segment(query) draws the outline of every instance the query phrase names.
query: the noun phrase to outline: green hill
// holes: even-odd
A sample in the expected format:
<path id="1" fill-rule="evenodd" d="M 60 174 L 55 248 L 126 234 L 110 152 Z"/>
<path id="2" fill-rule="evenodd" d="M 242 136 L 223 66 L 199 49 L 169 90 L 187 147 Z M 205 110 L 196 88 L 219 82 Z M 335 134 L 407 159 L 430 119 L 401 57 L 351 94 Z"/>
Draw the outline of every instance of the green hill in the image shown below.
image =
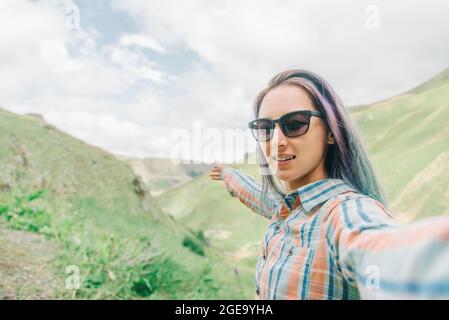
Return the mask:
<path id="1" fill-rule="evenodd" d="M 219 252 L 207 246 L 202 234 L 176 223 L 159 209 L 142 181 L 136 177 L 128 163 L 100 149 L 82 142 L 45 123 L 42 118 L 35 115 L 23 116 L 0 109 L 0 165 L 2 169 L 0 173 L 0 252 L 7 261 L 0 261 L 0 297 L 29 298 L 123 298 L 179 299 L 212 298 L 242 298 L 242 291 L 239 287 L 230 261 Z M 46 278 L 52 277 L 52 287 L 47 290 L 37 290 L 45 284 L 26 280 L 29 273 L 39 274 L 43 264 L 47 269 Z M 66 287 L 66 269 L 69 265 L 79 268 L 80 288 L 75 290 Z M 35 233 L 43 245 L 30 250 L 26 243 Z M 34 257 L 49 255 L 51 247 L 51 258 L 39 262 Z M 19 271 L 26 267 L 28 271 L 19 276 Z M 19 230 L 11 236 L 10 228 Z"/>
<path id="2" fill-rule="evenodd" d="M 30 192 L 35 190 L 46 189 L 51 193 L 53 199 L 57 202 L 68 203 L 72 204 L 72 210 L 82 210 L 85 203 L 89 204 L 105 214 L 121 214 L 125 209 L 130 215 L 145 212 L 157 220 L 166 217 L 155 206 L 148 191 L 141 182 L 133 173 L 125 162 L 116 160 L 114 156 L 98 148 L 91 146 L 64 133 L 34 116 L 20 116 L 0 109 L 0 124 L 2 132 L 0 139 L 0 161 L 3 169 L 0 173 L 0 189 L 7 194 L 16 191 Z"/>
<path id="3" fill-rule="evenodd" d="M 414 89 L 401 95 L 371 105 L 351 114 L 361 131 L 369 153 L 372 158 L 391 204 L 392 210 L 399 220 L 406 222 L 431 216 L 449 213 L 449 195 L 447 187 L 449 183 L 449 122 L 447 116 L 449 112 L 449 68 L 437 76 Z"/>

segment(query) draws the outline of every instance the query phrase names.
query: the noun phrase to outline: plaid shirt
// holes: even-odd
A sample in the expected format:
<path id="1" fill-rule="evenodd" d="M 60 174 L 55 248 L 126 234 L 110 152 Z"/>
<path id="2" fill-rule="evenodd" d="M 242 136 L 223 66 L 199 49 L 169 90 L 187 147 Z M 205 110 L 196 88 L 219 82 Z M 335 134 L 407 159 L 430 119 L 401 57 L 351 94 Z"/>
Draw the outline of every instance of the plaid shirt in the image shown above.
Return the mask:
<path id="1" fill-rule="evenodd" d="M 261 201 L 261 185 L 249 176 L 236 169 L 225 167 L 222 172 L 221 177 L 230 193 L 255 212 L 270 220 L 267 231 L 262 242 L 261 251 L 256 264 L 255 280 L 256 292 L 255 299 L 358 299 L 449 298 L 449 217 L 431 218 L 405 226 L 397 224 L 381 203 L 370 197 L 360 194 L 340 179 L 323 179 L 298 188 L 281 199 L 270 194 L 266 200 Z"/>

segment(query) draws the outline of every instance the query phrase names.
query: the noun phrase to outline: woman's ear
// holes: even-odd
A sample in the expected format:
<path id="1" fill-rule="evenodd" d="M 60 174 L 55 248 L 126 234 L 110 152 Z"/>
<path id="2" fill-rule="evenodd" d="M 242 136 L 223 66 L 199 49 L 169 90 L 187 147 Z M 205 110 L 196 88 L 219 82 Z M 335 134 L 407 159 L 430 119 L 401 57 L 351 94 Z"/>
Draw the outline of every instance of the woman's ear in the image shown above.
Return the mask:
<path id="1" fill-rule="evenodd" d="M 331 131 L 329 131 L 328 136 L 327 143 L 330 144 L 335 144 L 335 140 L 334 136 Z"/>

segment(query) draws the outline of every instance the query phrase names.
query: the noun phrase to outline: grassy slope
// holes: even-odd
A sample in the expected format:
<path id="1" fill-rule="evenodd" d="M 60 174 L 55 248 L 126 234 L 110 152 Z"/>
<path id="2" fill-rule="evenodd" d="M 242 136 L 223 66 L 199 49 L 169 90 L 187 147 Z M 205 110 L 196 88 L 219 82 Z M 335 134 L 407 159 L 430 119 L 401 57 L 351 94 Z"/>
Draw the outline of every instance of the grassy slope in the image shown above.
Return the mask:
<path id="1" fill-rule="evenodd" d="M 67 252 L 59 252 L 61 258 L 53 263 L 51 267 L 57 267 L 59 274 L 64 274 L 66 265 L 85 263 L 87 270 L 80 270 L 84 275 L 103 270 L 95 276 L 98 277 L 105 273 L 110 277 L 104 281 L 104 291 L 98 293 L 94 292 L 88 293 L 88 297 L 114 297 L 113 289 L 123 292 L 121 288 L 128 285 L 127 274 L 124 270 L 123 277 L 115 280 L 107 268 L 112 267 L 122 270 L 124 265 L 130 261 L 121 262 L 115 259 L 124 259 L 128 252 L 114 253 L 114 246 L 120 244 L 122 248 L 139 248 L 135 242 L 140 239 L 151 239 L 150 250 L 167 253 L 182 270 L 175 270 L 176 274 L 191 272 L 192 287 L 196 281 L 204 281 L 203 274 L 209 265 L 214 266 L 211 272 L 219 287 L 218 292 L 209 298 L 223 297 L 228 298 L 241 297 L 240 289 L 235 286 L 234 275 L 223 261 L 221 253 L 206 249 L 206 257 L 200 257 L 181 245 L 187 230 L 170 219 L 158 208 L 142 184 L 136 183 L 134 174 L 128 164 L 101 150 L 86 144 L 32 117 L 22 116 L 0 109 L 0 165 L 2 169 L 0 173 L 0 204 L 10 204 L 16 195 L 28 194 L 37 190 L 44 189 L 49 190 L 43 199 L 39 199 L 36 204 L 51 213 L 53 226 L 66 223 L 67 228 L 62 231 L 72 234 L 69 248 L 77 248 L 76 241 L 87 242 L 99 258 L 93 262 L 90 249 L 82 253 L 83 261 Z M 181 289 L 175 297 L 186 298 L 194 296 L 191 288 Z M 151 298 L 170 298 L 163 292 L 159 292 Z M 0 250 L 5 252 L 10 246 L 3 240 Z M 165 270 L 160 270 L 158 277 L 164 277 Z M 24 282 L 23 288 L 33 284 Z M 125 239 L 123 243 L 116 239 Z M 34 292 L 31 287 L 27 292 Z"/>
<path id="2" fill-rule="evenodd" d="M 376 167 L 383 185 L 390 200 L 393 212 L 403 221 L 409 221 L 430 216 L 449 213 L 449 194 L 446 189 L 449 182 L 449 131 L 447 115 L 449 114 L 449 69 L 422 85 L 404 94 L 373 105 L 352 114 L 363 135 L 366 145 Z"/>

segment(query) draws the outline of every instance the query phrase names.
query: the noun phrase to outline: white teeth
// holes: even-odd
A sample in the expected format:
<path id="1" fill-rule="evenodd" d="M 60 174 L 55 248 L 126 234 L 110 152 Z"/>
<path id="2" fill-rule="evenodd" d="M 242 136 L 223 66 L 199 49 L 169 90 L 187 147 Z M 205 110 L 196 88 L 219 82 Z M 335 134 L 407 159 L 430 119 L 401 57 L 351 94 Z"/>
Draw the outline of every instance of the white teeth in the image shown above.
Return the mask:
<path id="1" fill-rule="evenodd" d="M 283 161 L 290 160 L 296 157 L 294 156 L 284 156 L 278 157 L 274 156 L 274 159 L 277 161 Z"/>

